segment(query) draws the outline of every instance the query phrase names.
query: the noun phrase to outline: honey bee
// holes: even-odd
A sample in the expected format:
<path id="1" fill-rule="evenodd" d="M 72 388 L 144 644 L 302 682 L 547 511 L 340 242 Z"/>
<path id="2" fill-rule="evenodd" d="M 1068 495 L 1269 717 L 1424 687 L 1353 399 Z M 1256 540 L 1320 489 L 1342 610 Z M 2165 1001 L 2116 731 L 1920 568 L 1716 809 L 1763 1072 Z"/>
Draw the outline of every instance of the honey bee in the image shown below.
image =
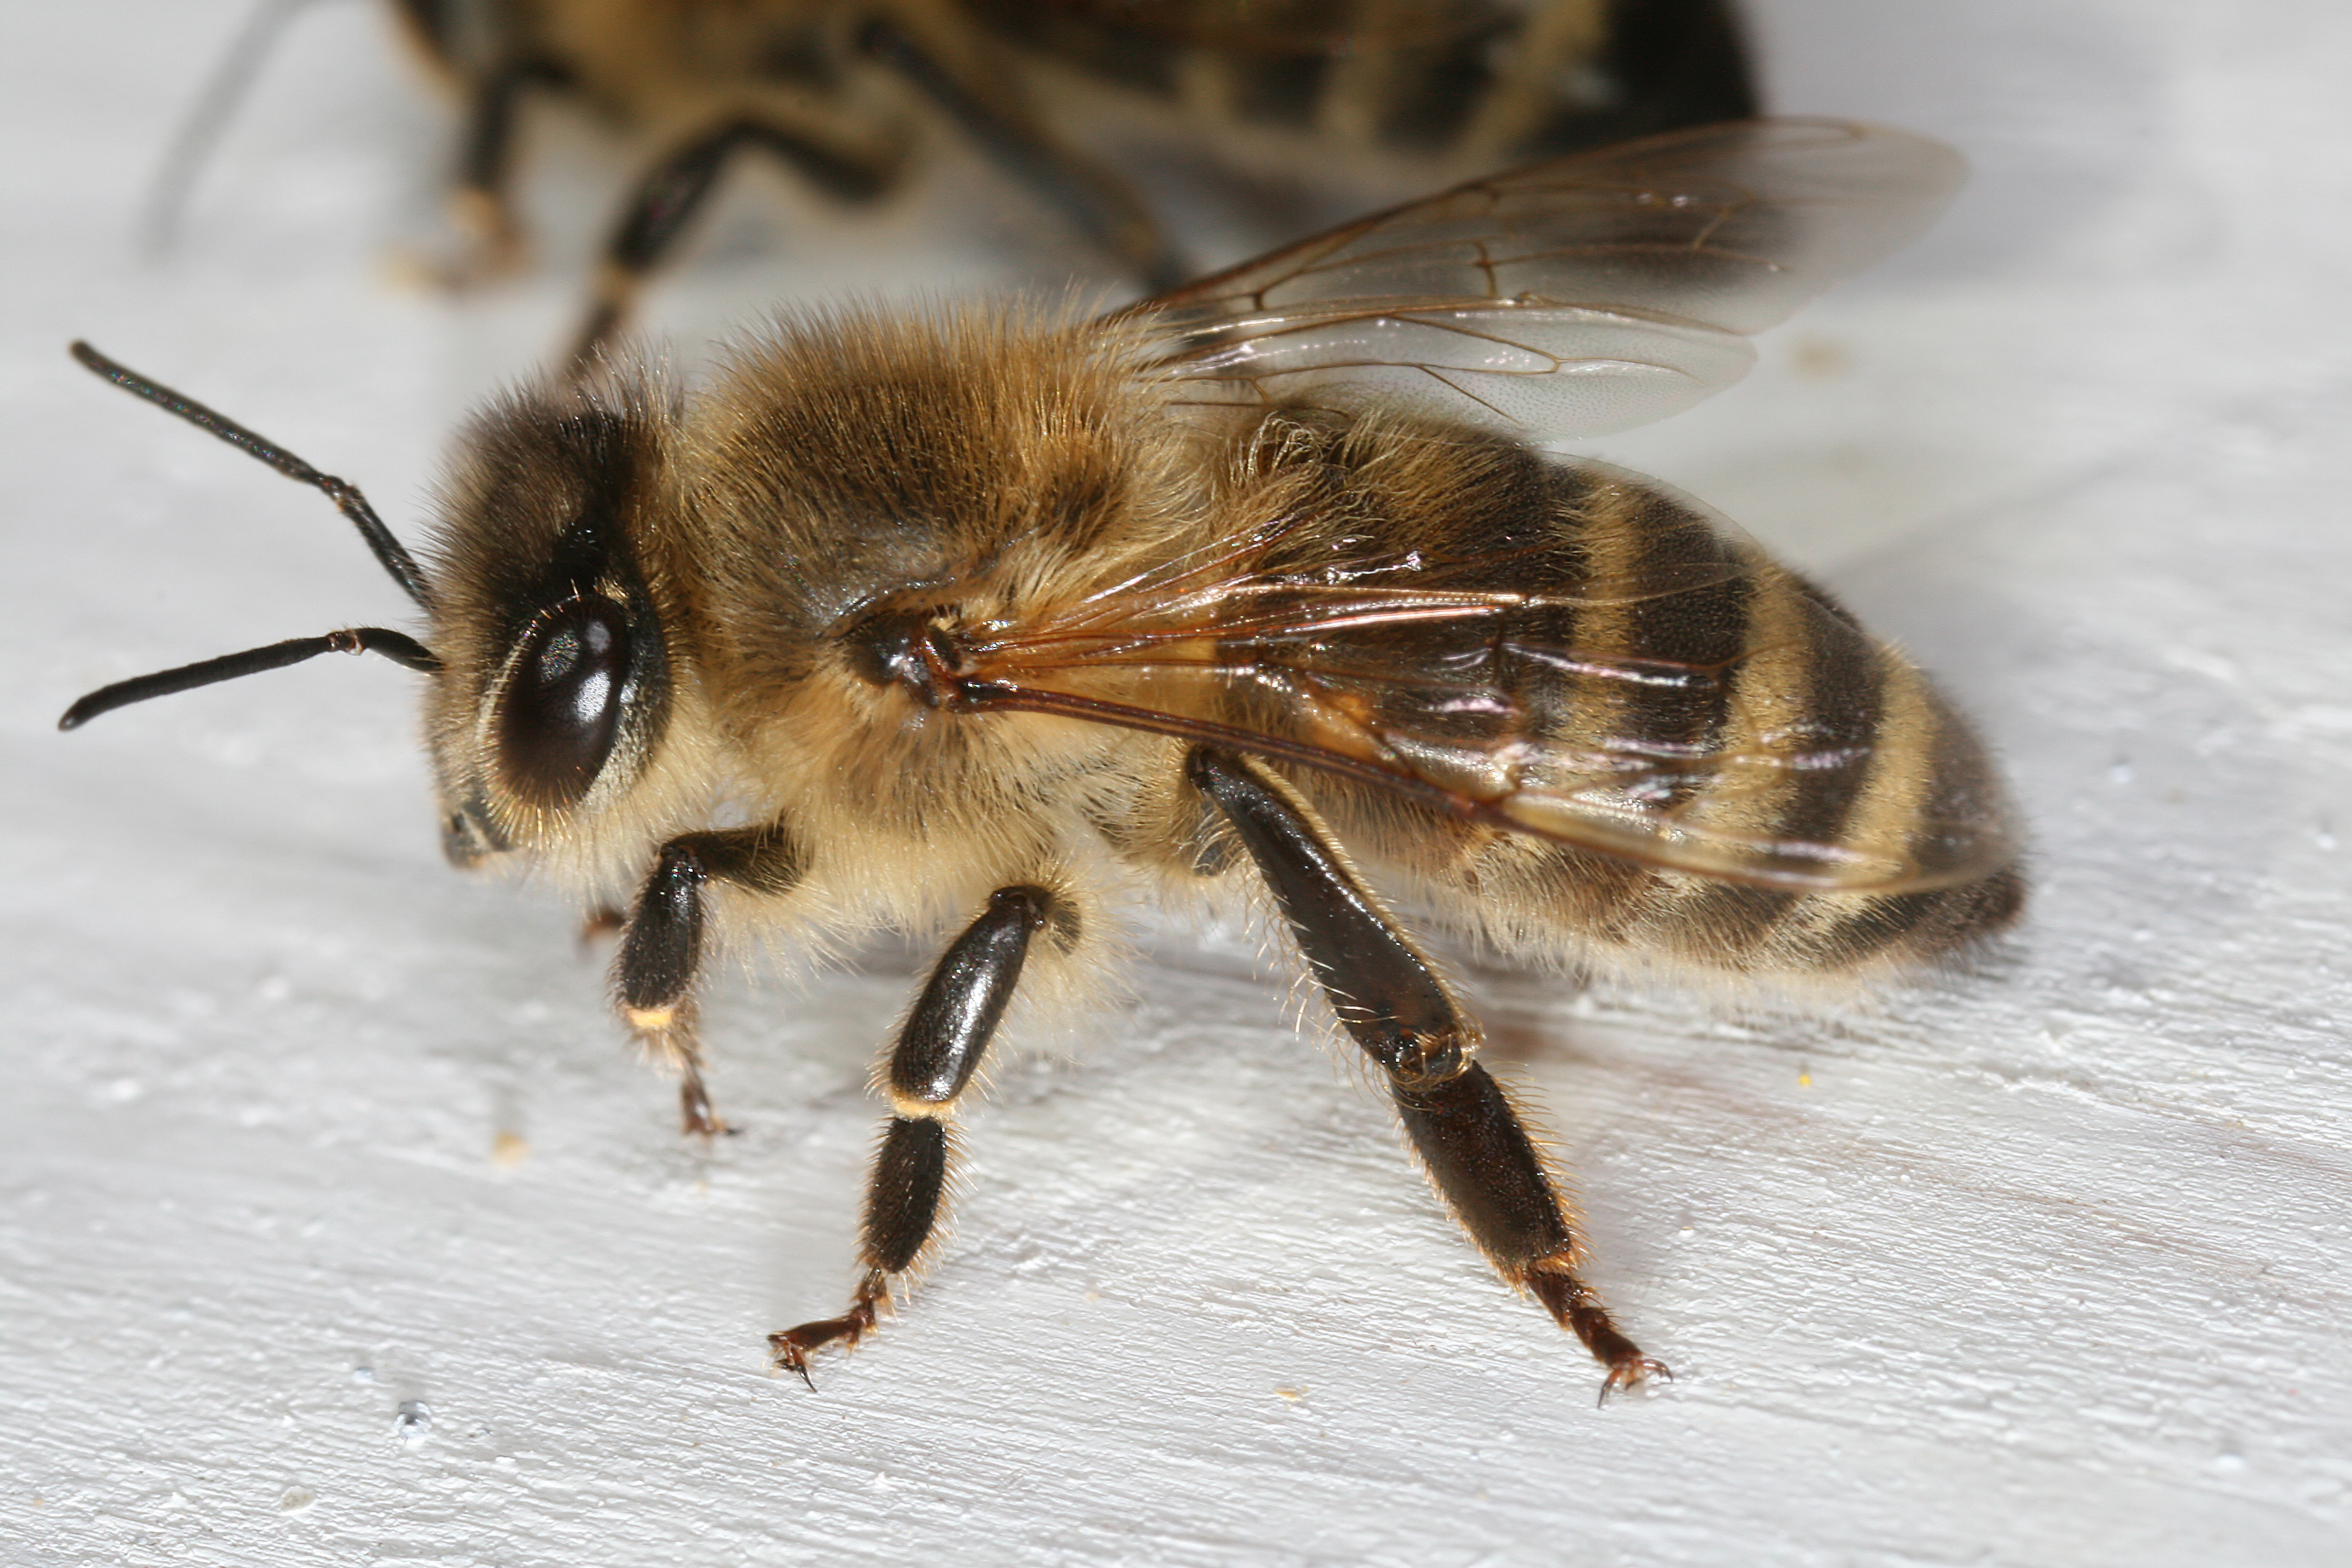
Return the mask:
<path id="1" fill-rule="evenodd" d="M 403 29 L 465 108 L 452 205 L 473 250 L 462 277 L 509 270 L 525 249 L 509 195 L 519 108 L 530 93 L 552 92 L 643 134 L 655 150 L 612 226 L 572 362 L 583 363 L 621 328 L 646 275 L 667 256 L 740 155 L 767 155 L 835 199 L 866 202 L 897 188 L 909 170 L 923 122 L 942 123 L 968 140 L 1098 251 L 1149 289 L 1173 286 L 1188 270 L 1141 195 L 1083 145 L 1100 125 L 1164 108 L 1177 141 L 1197 145 L 1270 134 L 1273 145 L 1223 146 L 1226 153 L 1332 181 L 1334 153 L 1401 157 L 1388 189 L 1428 190 L 1512 162 L 1755 112 L 1756 100 L 1727 0 L 397 0 Z M 160 233 L 258 45 L 238 47 L 166 168 L 151 226 Z M 301 0 L 268 0 L 255 38 Z M 1070 110 L 1092 92 L 1092 115 Z"/>
<path id="2" fill-rule="evenodd" d="M 932 1247 L 951 1163 L 950 1122 L 1018 993 L 1049 1005 L 1084 994 L 1133 901 L 1255 900 L 1374 1068 L 1434 1187 L 1505 1279 L 1535 1298 L 1607 1368 L 1601 1394 L 1664 1373 L 1601 1304 L 1570 1210 L 1507 1089 L 1479 1063 L 1480 1026 L 1391 904 L 1516 959 L 1753 975 L 1853 976 L 1948 957 L 2009 923 L 2024 896 L 2013 817 L 1987 751 L 1913 664 L 1699 503 L 1629 471 L 1539 451 L 1535 437 L 1618 430 L 1687 405 L 1742 374 L 1752 334 L 1925 227 L 1962 177 L 1958 154 L 1919 136 L 1836 121 L 1769 121 L 1701 129 L 1522 168 L 1383 213 L 1091 322 L 1031 307 L 803 312 L 740 342 L 710 385 L 685 395 L 622 361 L 494 401 L 458 440 L 431 550 L 412 557 L 353 488 L 79 344 L 88 365 L 331 496 L 426 618 L 422 638 L 375 626 L 296 639 L 104 688 L 73 704 L 63 728 L 131 702 L 341 650 L 381 653 L 428 676 L 425 725 L 451 860 L 531 862 L 586 890 L 633 884 L 612 971 L 618 1006 L 640 1042 L 679 1074 L 683 1126 L 706 1136 L 720 1127 L 703 1084 L 695 995 L 715 942 L 732 934 L 806 945 L 875 928 L 946 938 L 876 1078 L 891 1107 L 864 1211 L 859 1279 L 845 1313 L 772 1335 L 773 1361 L 805 1376 L 819 1347 L 856 1345 Z"/>

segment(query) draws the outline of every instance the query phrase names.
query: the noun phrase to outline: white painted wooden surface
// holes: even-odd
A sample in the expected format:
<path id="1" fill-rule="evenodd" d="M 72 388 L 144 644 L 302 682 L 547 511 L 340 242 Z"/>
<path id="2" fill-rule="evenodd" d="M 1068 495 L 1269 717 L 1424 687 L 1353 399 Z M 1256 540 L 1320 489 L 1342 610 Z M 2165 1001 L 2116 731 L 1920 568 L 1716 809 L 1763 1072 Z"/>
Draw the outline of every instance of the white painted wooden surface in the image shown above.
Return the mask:
<path id="1" fill-rule="evenodd" d="M 1583 1354 L 1488 1276 L 1413 1176 L 1375 1098 L 1283 1026 L 1275 988 L 1173 935 L 1088 1049 L 1014 1068 L 969 1128 L 972 1173 L 955 1241 L 910 1315 L 810 1393 L 762 1373 L 761 1334 L 839 1302 L 874 1108 L 862 1079 L 910 963 L 727 987 L 714 1007 L 718 1091 L 748 1131 L 706 1157 L 675 1137 L 666 1091 L 628 1060 L 561 908 L 439 866 L 399 671 L 338 661 L 52 732 L 55 711 L 92 683 L 255 641 L 401 613 L 394 593 L 320 501 L 85 377 L 60 353 L 78 332 L 236 413 L 410 518 L 457 413 L 559 331 L 572 284 L 562 272 L 461 310 L 386 281 L 386 255 L 428 228 L 441 121 L 387 58 L 368 8 L 322 6 L 297 30 L 201 191 L 183 252 L 142 267 L 122 240 L 137 184 L 239 5 L 97 1 L 0 10 L 6 171 L 0 395 L 6 615 L 0 618 L 0 958 L 10 999 L 0 1112 L 0 1557 L 47 1563 L 1145 1563 L 2313 1564 L 2352 1562 L 2346 965 L 2352 924 L 2352 399 L 2351 15 L 2322 0 L 2000 0 L 1977 5 L 1769 0 L 1759 23 L 1781 109 L 1877 115 L 1949 135 L 1977 160 L 1978 184 L 1927 245 L 1774 337 L 1750 384 L 1604 453 L 1673 478 L 1814 566 L 1943 674 L 2005 749 L 2035 822 L 2040 902 L 2010 958 L 1989 973 L 1837 1016 L 1717 1019 L 1683 1001 L 1486 976 L 1487 1014 L 1581 1173 L 1603 1287 L 1682 1382 L 1599 1412 Z M 689 326 L 755 287 L 894 289 L 1017 269 L 1038 243 L 951 174 L 929 209 L 792 234 L 791 268 L 724 237 L 771 224 L 751 199 L 664 312 Z M 593 228 L 598 146 L 571 132 L 539 175 L 556 260 Z M 944 258 L 920 243 L 971 222 L 995 247 Z"/>

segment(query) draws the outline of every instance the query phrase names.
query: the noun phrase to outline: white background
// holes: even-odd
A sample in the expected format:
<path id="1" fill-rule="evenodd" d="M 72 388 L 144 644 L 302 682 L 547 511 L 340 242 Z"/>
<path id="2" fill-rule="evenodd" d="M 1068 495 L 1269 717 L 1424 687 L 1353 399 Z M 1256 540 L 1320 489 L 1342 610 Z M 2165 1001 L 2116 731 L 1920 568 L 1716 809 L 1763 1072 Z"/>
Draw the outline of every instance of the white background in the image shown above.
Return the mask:
<path id="1" fill-rule="evenodd" d="M 848 973 L 730 981 L 711 1008 L 716 1092 L 746 1131 L 705 1154 L 676 1136 L 667 1089 L 632 1063 L 565 907 L 440 865 L 403 671 L 340 659 L 121 713 L 68 738 L 50 727 L 72 695 L 119 676 L 405 609 L 325 502 L 76 370 L 62 344 L 80 333 L 354 479 L 412 533 L 442 437 L 474 398 L 555 342 L 618 163 L 614 144 L 549 120 L 529 183 L 546 266 L 527 283 L 462 304 L 398 281 L 434 228 L 447 123 L 360 4 L 320 6 L 297 25 L 198 191 L 177 253 L 144 264 L 125 237 L 141 184 L 242 5 L 91 0 L 0 9 L 6 189 L 0 195 L 0 957 L 8 1004 L 0 1127 L 0 1544 L 10 1562 L 103 1564 L 1173 1563 L 2279 1564 L 2352 1562 L 2346 944 L 2352 939 L 2352 16 L 2332 0 L 1770 0 L 1758 8 L 1775 107 L 1898 120 L 1959 142 L 1979 178 L 1928 242 L 1768 340 L 1758 374 L 1697 413 L 1603 447 L 1708 498 L 1833 584 L 1939 672 L 2006 752 L 2034 824 L 2039 902 L 2011 952 L 1986 971 L 1828 1016 L 1725 1017 L 1682 999 L 1477 974 L 1499 1056 L 1539 1092 L 1583 1188 L 1601 1287 L 1681 1382 L 1598 1411 L 1589 1359 L 1487 1272 L 1412 1173 L 1376 1094 L 1285 1024 L 1281 984 L 1171 931 L 1084 1050 L 1012 1065 L 967 1125 L 971 1178 L 952 1244 L 910 1313 L 810 1392 L 762 1371 L 766 1331 L 839 1308 L 876 1109 L 863 1079 L 916 960 L 887 950 Z M 903 208 L 836 221 L 779 182 L 749 181 L 656 311 L 690 337 L 762 298 L 1051 275 L 1052 226 L 954 153 Z"/>

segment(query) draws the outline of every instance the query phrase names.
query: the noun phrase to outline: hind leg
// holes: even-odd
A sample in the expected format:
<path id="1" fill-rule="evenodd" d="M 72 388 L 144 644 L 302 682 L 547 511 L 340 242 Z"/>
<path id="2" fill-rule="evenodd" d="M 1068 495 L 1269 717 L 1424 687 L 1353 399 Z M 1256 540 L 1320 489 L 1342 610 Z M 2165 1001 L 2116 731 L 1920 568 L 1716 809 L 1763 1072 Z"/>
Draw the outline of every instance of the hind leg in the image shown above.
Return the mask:
<path id="1" fill-rule="evenodd" d="M 1343 1027 L 1385 1075 L 1410 1141 L 1459 1221 L 1506 1279 L 1529 1292 L 1608 1369 L 1601 1395 L 1670 1372 L 1622 1333 L 1580 1272 L 1582 1247 L 1567 1211 L 1509 1097 L 1475 1058 L 1481 1034 L 1423 956 L 1339 855 L 1293 793 L 1244 758 L 1202 747 L 1189 754 L 1187 776 L 1222 812 L 1265 878 L 1300 951 Z"/>

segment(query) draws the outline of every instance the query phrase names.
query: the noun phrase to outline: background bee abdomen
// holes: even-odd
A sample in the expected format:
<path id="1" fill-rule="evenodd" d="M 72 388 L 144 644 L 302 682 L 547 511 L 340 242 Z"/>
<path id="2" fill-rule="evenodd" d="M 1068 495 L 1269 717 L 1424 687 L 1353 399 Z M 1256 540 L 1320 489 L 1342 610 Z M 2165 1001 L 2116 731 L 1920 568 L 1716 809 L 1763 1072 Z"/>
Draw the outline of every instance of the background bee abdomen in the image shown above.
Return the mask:
<path id="1" fill-rule="evenodd" d="M 986 0 L 974 7 L 999 34 L 1097 79 L 1171 100 L 1206 118 L 1326 135 L 1339 142 L 1413 153 L 1457 153 L 1498 161 L 1563 152 L 1678 127 L 1753 116 L 1758 106 L 1737 21 L 1727 0 L 1550 0 L 1523 6 L 1472 2 L 1441 6 L 1386 0 L 1286 0 L 1244 5 L 1234 0 L 1176 0 L 1141 5 L 1097 0 Z"/>

